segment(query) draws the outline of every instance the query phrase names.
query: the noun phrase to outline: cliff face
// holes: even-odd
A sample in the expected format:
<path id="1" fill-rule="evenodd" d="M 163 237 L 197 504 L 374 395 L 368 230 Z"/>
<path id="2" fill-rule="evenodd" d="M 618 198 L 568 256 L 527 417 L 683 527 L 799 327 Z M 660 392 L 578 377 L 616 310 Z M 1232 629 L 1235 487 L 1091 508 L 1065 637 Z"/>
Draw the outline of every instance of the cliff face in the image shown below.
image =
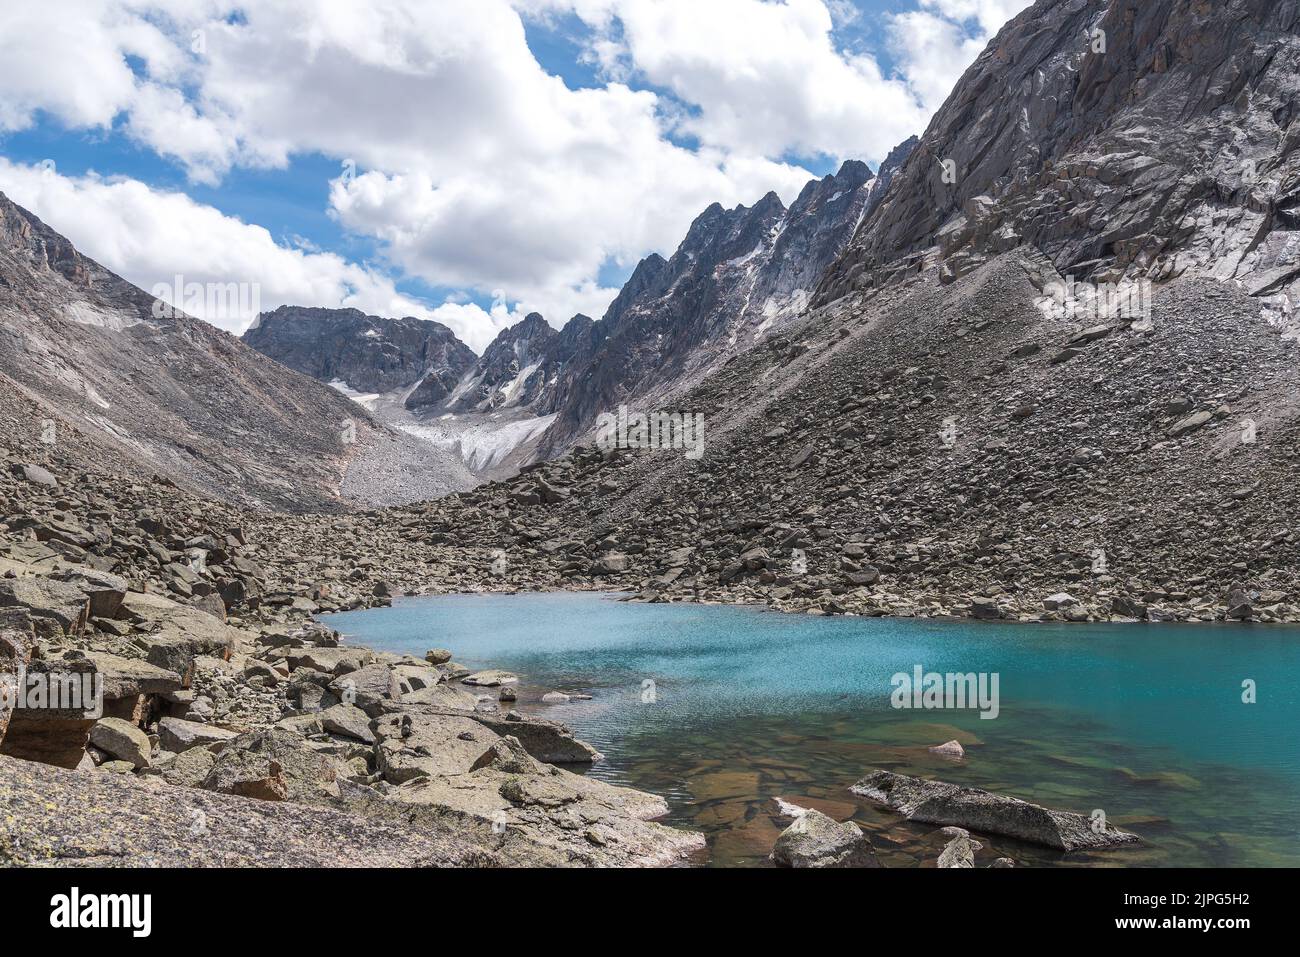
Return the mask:
<path id="1" fill-rule="evenodd" d="M 248 345 L 282 364 L 324 382 L 341 382 L 355 392 L 378 393 L 421 384 L 411 396 L 413 406 L 438 402 L 436 383 L 455 382 L 475 361 L 476 357 L 448 327 L 436 322 L 412 318 L 392 319 L 369 316 L 355 309 L 332 309 L 283 306 L 261 315 L 242 338 Z"/>
<path id="2" fill-rule="evenodd" d="M 878 288 L 935 265 L 947 283 L 1000 252 L 1021 246 L 1037 247 L 1061 275 L 1101 282 L 1135 279 L 1166 280 L 1187 273 L 1234 281 L 1278 316 L 1290 316 L 1300 297 L 1300 125 L 1294 122 L 1300 91 L 1300 6 L 1293 0 L 1042 0 L 1007 25 L 966 73 L 897 176 L 894 187 L 817 289 L 819 305 L 857 289 Z"/>
<path id="3" fill-rule="evenodd" d="M 595 329 L 590 357 L 570 364 L 559 382 L 558 418 L 544 441 L 551 454 L 565 449 L 589 428 L 597 415 L 629 400 L 668 392 L 803 314 L 820 277 L 842 252 L 855 226 L 876 207 L 913 144 L 911 140 L 897 147 L 875 176 L 865 164 L 849 160 L 837 173 L 809 183 L 788 210 L 774 193 L 754 205 L 727 210 L 716 204 L 703 211 L 670 260 L 654 254 L 642 261 Z"/>
<path id="4" fill-rule="evenodd" d="M 541 415 L 551 413 L 562 395 L 557 386 L 572 361 L 590 356 L 595 324 L 588 316 L 576 315 L 558 332 L 539 313 L 532 313 L 520 322 L 502 331 L 458 384 L 443 405 L 448 410 L 458 412 L 485 412 L 509 409 L 526 409 Z"/>

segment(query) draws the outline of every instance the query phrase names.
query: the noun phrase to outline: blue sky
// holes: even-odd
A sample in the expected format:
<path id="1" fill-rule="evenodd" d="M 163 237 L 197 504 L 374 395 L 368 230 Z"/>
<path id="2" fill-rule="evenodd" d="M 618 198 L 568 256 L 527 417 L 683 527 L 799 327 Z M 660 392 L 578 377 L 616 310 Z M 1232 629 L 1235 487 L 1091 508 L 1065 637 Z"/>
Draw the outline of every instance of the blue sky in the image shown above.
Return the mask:
<path id="1" fill-rule="evenodd" d="M 750 204 L 772 188 L 789 201 L 807 178 L 833 172 L 845 158 L 864 158 L 874 167 L 892 145 L 921 128 L 961 70 L 1023 0 L 715 0 L 441 0 L 379 0 L 362 17 L 322 6 L 316 18 L 281 0 L 180 0 L 163 8 L 73 0 L 72 9 L 0 12 L 0 187 L 106 265 L 147 289 L 178 274 L 258 284 L 263 308 L 293 302 L 440 319 L 478 350 L 501 328 L 537 308 L 557 327 L 578 310 L 598 317 L 642 255 L 671 252 L 692 218 L 712 201 Z M 205 316 L 237 332 L 251 316 Z"/>

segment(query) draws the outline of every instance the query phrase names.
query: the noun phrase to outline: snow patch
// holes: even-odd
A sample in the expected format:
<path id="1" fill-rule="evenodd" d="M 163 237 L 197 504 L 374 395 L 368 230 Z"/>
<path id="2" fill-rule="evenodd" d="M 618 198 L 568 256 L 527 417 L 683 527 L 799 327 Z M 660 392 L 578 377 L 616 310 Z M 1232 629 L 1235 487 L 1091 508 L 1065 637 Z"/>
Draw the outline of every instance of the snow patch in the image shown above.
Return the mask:
<path id="1" fill-rule="evenodd" d="M 730 267 L 737 267 L 746 265 L 758 256 L 763 251 L 764 245 L 761 241 L 749 253 L 731 260 L 726 264 Z"/>
<path id="2" fill-rule="evenodd" d="M 469 427 L 463 431 L 453 432 L 434 426 L 409 423 L 397 424 L 399 429 L 443 449 L 458 453 L 469 468 L 477 471 L 490 468 L 500 463 L 517 447 L 539 435 L 550 426 L 558 414 L 518 420 L 500 425 L 486 423 Z"/>
<path id="3" fill-rule="evenodd" d="M 499 394 L 502 398 L 502 405 L 508 406 L 513 405 L 525 383 L 540 366 L 541 362 L 536 362 L 523 368 L 513 380 L 499 389 Z"/>
<path id="4" fill-rule="evenodd" d="M 376 403 L 381 397 L 381 393 L 362 393 L 350 388 L 346 381 L 339 379 L 329 381 L 328 385 L 369 411 L 375 411 Z"/>

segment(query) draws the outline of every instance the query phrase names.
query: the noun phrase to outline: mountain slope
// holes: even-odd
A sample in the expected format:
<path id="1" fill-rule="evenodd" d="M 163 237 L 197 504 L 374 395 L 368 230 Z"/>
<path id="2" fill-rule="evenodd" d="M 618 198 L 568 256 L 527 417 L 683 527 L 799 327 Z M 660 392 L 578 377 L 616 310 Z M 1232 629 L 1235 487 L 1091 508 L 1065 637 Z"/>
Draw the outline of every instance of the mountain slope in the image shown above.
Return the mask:
<path id="1" fill-rule="evenodd" d="M 364 411 L 333 390 L 271 361 L 215 327 L 180 313 L 155 308 L 156 299 L 77 252 L 66 239 L 0 193 L 0 371 L 20 393 L 44 410 L 52 442 L 76 441 L 79 432 L 94 436 L 143 473 L 160 473 L 201 492 L 246 504 L 292 510 L 343 508 L 338 492 L 348 462 L 375 444 L 391 453 L 395 437 L 381 435 Z"/>
<path id="2" fill-rule="evenodd" d="M 819 288 L 816 308 L 701 379 L 675 403 L 706 416 L 704 458 L 694 462 L 679 451 L 602 452 L 585 447 L 509 481 L 416 509 L 457 548 L 505 549 L 510 569 L 499 586 L 629 587 L 648 600 L 764 601 L 782 609 L 816 612 L 1061 620 L 1300 620 L 1300 493 L 1293 478 L 1300 434 L 1296 345 L 1270 312 L 1287 308 L 1295 134 L 1284 96 L 1294 100 L 1297 4 L 1043 1 L 1005 27 L 967 74 Z M 1155 280 L 1137 316 L 1044 309 L 1044 290 L 1070 273 L 1099 283 L 1125 276 Z M 1224 142 L 1258 157 L 1256 189 L 1216 178 L 1237 155 Z M 1098 24 L 1108 31 L 1107 65 L 1080 62 L 1081 37 Z M 950 150 L 962 174 L 952 185 L 933 169 Z M 666 267 L 648 263 L 641 288 L 652 289 Z"/>
<path id="3" fill-rule="evenodd" d="M 809 183 L 787 211 L 776 194 L 769 194 L 753 206 L 725 210 L 716 203 L 699 216 L 670 260 L 654 255 L 642 261 L 599 323 L 593 353 L 587 361 L 571 363 L 561 379 L 559 417 L 543 441 L 547 455 L 563 451 L 591 427 L 597 415 L 630 400 L 655 401 L 803 314 L 818 280 L 840 254 L 859 221 L 876 207 L 914 142 L 901 144 L 874 175 L 865 164 L 849 160 L 837 173 Z"/>

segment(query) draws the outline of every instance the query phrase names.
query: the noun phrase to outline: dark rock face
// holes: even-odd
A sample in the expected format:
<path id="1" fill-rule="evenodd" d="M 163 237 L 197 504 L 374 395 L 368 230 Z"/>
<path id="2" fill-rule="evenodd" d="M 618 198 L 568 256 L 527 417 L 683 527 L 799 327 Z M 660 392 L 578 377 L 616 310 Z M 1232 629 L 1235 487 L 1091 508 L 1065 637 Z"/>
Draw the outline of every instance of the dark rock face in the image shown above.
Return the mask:
<path id="1" fill-rule="evenodd" d="M 525 319 L 501 332 L 455 388 L 445 404 L 446 409 L 459 412 L 528 408 L 541 416 L 553 411 L 562 394 L 557 385 L 575 359 L 589 357 L 596 334 L 596 323 L 586 315 L 575 315 L 560 332 L 550 326 L 539 313 L 531 313 Z"/>
<path id="2" fill-rule="evenodd" d="M 848 160 L 836 174 L 809 183 L 788 210 L 773 192 L 753 206 L 725 210 L 716 203 L 697 217 L 671 260 L 654 254 L 642 261 L 588 338 L 590 355 L 579 354 L 562 374 L 557 389 L 559 418 L 545 438 L 544 449 L 551 454 L 565 449 L 592 424 L 596 416 L 633 396 L 669 390 L 684 378 L 698 374 L 802 314 L 819 279 L 844 248 L 856 224 L 879 203 L 914 141 L 898 146 L 875 177 L 864 163 Z"/>
<path id="3" fill-rule="evenodd" d="M 243 340 L 251 347 L 282 364 L 322 382 L 342 381 L 357 392 L 385 392 L 421 383 L 406 401 L 410 407 L 436 403 L 449 389 L 475 361 L 475 355 L 445 324 L 413 318 L 391 319 L 368 316 L 356 309 L 332 309 L 283 306 L 259 316 L 257 322 L 244 333 Z"/>
<path id="4" fill-rule="evenodd" d="M 1294 123 L 1300 80 L 1300 9 L 1295 2 L 1248 0 L 1229 4 L 1179 0 L 1041 0 L 1005 27 L 964 76 L 898 174 L 895 186 L 818 288 L 817 303 L 829 302 L 854 289 L 877 288 L 936 264 L 947 282 L 1001 251 L 1032 243 L 1060 273 L 1100 282 L 1144 278 L 1159 282 L 1190 272 L 1235 281 L 1285 314 L 1300 302 L 1300 261 L 1294 253 L 1300 222 L 1300 124 Z"/>

